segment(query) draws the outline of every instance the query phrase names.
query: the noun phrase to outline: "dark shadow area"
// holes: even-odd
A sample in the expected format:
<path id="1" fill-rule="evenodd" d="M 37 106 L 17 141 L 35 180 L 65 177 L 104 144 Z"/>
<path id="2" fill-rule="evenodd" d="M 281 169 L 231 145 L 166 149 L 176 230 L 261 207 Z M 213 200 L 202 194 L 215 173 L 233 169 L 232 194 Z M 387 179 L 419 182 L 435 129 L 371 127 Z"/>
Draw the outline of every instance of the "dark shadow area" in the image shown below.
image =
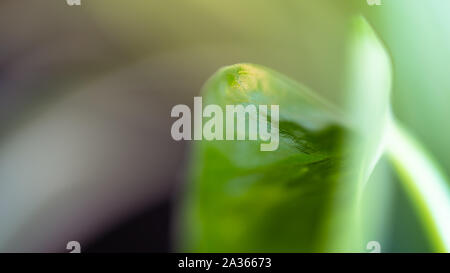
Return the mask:
<path id="1" fill-rule="evenodd" d="M 167 252 L 171 251 L 170 240 L 171 213 L 172 211 L 173 201 L 168 198 L 159 203 L 148 208 L 142 212 L 122 222 L 93 241 L 88 245 L 85 252 L 110 252 Z"/>

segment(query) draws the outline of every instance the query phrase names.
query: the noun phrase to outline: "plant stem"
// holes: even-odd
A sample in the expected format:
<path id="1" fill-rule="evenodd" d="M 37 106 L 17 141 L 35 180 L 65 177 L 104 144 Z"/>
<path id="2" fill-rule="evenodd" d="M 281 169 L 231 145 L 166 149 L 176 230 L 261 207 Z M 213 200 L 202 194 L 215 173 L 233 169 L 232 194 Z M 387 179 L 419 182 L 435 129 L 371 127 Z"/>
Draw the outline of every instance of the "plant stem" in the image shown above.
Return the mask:
<path id="1" fill-rule="evenodd" d="M 418 209 L 420 218 L 422 219 L 426 229 L 429 233 L 433 245 L 438 252 L 450 252 L 450 192 L 448 180 L 431 157 L 419 143 L 398 123 L 394 119 L 389 123 L 386 138 L 386 146 L 388 154 L 398 172 L 403 185 L 407 192 L 413 200 Z"/>

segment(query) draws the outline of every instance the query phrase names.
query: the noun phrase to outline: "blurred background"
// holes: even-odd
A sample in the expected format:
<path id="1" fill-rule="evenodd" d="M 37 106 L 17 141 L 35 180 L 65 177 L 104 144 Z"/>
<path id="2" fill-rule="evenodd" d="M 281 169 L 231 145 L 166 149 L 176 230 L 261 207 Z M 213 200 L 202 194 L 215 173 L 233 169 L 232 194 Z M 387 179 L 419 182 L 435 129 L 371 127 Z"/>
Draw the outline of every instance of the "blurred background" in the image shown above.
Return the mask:
<path id="1" fill-rule="evenodd" d="M 171 123 L 170 110 L 175 104 L 191 104 L 205 82 L 219 67 L 242 62 L 256 63 L 272 68 L 310 87 L 337 105 L 345 104 L 344 72 L 348 19 L 357 14 L 364 14 L 386 44 L 394 63 L 393 107 L 395 114 L 421 141 L 440 165 L 446 175 L 450 177 L 450 129 L 447 121 L 450 116 L 450 80 L 448 76 L 450 59 L 450 2 L 446 0 L 381 0 L 382 6 L 370 6 L 366 0 L 296 0 L 274 1 L 263 0 L 225 1 L 81 0 L 81 6 L 68 6 L 65 0 L 1 0 L 0 8 L 0 252 L 67 252 L 66 245 L 69 241 L 80 241 L 83 252 L 157 252 L 176 251 L 175 233 L 177 204 L 183 190 L 190 143 L 173 141 L 170 134 Z M 410 208 L 412 203 L 400 189 L 393 176 L 392 180 L 393 194 L 385 199 L 390 205 L 389 215 L 384 220 L 389 228 L 382 243 L 385 251 L 429 251 L 429 246 L 423 236 L 423 228 Z"/>

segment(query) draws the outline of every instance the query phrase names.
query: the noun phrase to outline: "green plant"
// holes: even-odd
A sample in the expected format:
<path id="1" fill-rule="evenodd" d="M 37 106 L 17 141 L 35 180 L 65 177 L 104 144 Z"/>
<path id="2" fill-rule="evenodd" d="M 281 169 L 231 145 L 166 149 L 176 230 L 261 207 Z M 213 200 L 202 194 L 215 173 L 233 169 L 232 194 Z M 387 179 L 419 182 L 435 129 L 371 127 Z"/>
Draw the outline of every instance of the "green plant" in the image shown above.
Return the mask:
<path id="1" fill-rule="evenodd" d="M 228 104 L 280 104 L 280 137 L 279 150 L 272 152 L 262 152 L 258 149 L 260 141 L 197 141 L 194 146 L 191 178 L 183 214 L 186 231 L 183 246 L 186 251 L 223 252 L 353 252 L 364 251 L 365 227 L 362 223 L 371 219 L 362 211 L 366 186 L 381 158 L 387 156 L 399 174 L 405 190 L 415 202 L 417 211 L 426 227 L 427 235 L 435 251 L 450 251 L 450 204 L 448 182 L 418 142 L 393 117 L 390 110 L 391 61 L 382 43 L 364 18 L 360 17 L 354 20 L 349 41 L 348 90 L 349 103 L 346 111 L 340 111 L 307 88 L 272 70 L 254 64 L 240 64 L 222 68 L 206 84 L 203 91 L 204 103 L 224 106 Z"/>

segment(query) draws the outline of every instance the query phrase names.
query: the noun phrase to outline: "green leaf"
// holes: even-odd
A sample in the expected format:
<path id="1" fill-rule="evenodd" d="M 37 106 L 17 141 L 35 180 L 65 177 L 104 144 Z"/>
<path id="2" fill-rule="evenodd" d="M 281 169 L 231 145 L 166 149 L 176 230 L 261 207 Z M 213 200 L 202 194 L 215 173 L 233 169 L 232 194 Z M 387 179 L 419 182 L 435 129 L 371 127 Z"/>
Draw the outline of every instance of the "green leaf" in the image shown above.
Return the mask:
<path id="1" fill-rule="evenodd" d="M 360 175 L 357 180 L 358 186 L 357 202 L 356 206 L 358 222 L 369 222 L 381 229 L 383 222 L 372 222 L 372 215 L 365 215 L 361 209 L 363 196 L 368 197 L 371 193 L 366 191 L 366 184 L 383 153 L 387 153 L 398 173 L 404 189 L 413 201 L 416 210 L 427 232 L 426 236 L 433 246 L 435 251 L 450 251 L 450 193 L 447 180 L 436 163 L 430 158 L 432 158 L 418 142 L 393 116 L 391 109 L 390 97 L 392 68 L 390 58 L 383 44 L 364 17 L 356 17 L 353 22 L 353 32 L 351 36 L 349 50 L 350 61 L 348 81 L 350 118 L 352 125 L 361 136 L 360 141 L 351 141 L 361 153 L 353 153 L 353 166 L 362 165 L 360 169 Z M 379 196 L 380 202 L 388 202 L 387 196 Z M 379 183 L 375 187 L 385 187 L 381 181 L 372 181 L 372 183 Z M 382 206 L 374 203 L 372 207 Z M 360 230 L 363 234 L 366 230 Z"/>
<path id="2" fill-rule="evenodd" d="M 189 231 L 184 245 L 188 251 L 278 251 L 282 252 L 361 251 L 365 245 L 360 239 L 358 201 L 358 193 L 370 175 L 378 156 L 375 151 L 379 145 L 382 133 L 370 137 L 368 126 L 360 126 L 362 121 L 379 119 L 379 111 L 370 115 L 351 115 L 346 117 L 307 88 L 272 70 L 257 65 L 241 64 L 220 69 L 206 84 L 202 93 L 206 104 L 218 104 L 224 107 L 228 104 L 276 104 L 280 106 L 280 140 L 279 149 L 273 152 L 259 152 L 259 142 L 241 141 L 202 141 L 195 144 L 192 171 L 192 177 L 185 221 Z M 351 54 L 351 70 L 357 70 L 362 81 L 353 81 L 350 89 L 356 96 L 361 95 L 361 86 L 368 81 L 374 83 L 374 89 L 369 91 L 383 91 L 383 97 L 371 96 L 378 99 L 375 107 L 384 106 L 381 111 L 385 111 L 390 84 L 389 61 L 379 40 L 364 19 L 358 17 L 353 23 L 350 42 Z M 376 73 L 381 81 L 374 81 L 375 77 L 370 73 Z M 356 106 L 351 113 L 356 113 L 362 109 Z"/>
<path id="3" fill-rule="evenodd" d="M 271 152 L 260 151 L 261 141 L 196 141 L 193 148 L 190 181 L 182 213 L 182 249 L 188 251 L 211 252 L 344 252 L 363 251 L 368 238 L 366 229 L 381 230 L 386 207 L 372 204 L 370 212 L 377 215 L 378 223 L 365 213 L 363 199 L 387 201 L 382 195 L 390 188 L 384 183 L 376 183 L 379 176 L 386 180 L 386 175 L 371 177 L 381 156 L 387 152 L 400 175 L 405 190 L 417 204 L 416 208 L 437 251 L 448 251 L 450 244 L 448 232 L 450 225 L 450 195 L 446 179 L 421 146 L 392 117 L 390 107 L 391 73 L 391 61 L 383 44 L 364 18 L 358 17 L 353 21 L 349 42 L 348 91 L 348 108 L 345 115 L 304 86 L 268 68 L 251 64 L 239 64 L 222 68 L 206 83 L 202 93 L 204 104 L 218 104 L 224 111 L 226 105 L 279 105 L 279 128 L 280 136 L 278 149 Z M 370 193 L 366 187 L 369 180 L 371 184 Z"/>
<path id="4" fill-rule="evenodd" d="M 263 152 L 259 150 L 260 141 L 204 141 L 196 142 L 194 147 L 193 170 L 186 215 L 186 223 L 189 231 L 183 248 L 189 251 L 222 252 L 232 251 L 241 252 L 277 251 L 283 252 L 316 251 L 329 250 L 326 245 L 328 235 L 337 228 L 329 222 L 329 214 L 334 211 L 335 201 L 339 200 L 339 214 L 349 215 L 353 209 L 353 192 L 341 192 L 350 173 L 345 171 L 344 164 L 349 152 L 344 146 L 344 139 L 349 132 L 345 127 L 341 114 L 305 87 L 280 74 L 260 66 L 248 64 L 240 64 L 223 68 L 208 81 L 203 90 L 204 104 L 217 104 L 224 108 L 228 104 L 256 105 L 267 104 L 277 104 L 280 108 L 279 126 L 280 132 L 279 148 L 272 152 Z"/>

